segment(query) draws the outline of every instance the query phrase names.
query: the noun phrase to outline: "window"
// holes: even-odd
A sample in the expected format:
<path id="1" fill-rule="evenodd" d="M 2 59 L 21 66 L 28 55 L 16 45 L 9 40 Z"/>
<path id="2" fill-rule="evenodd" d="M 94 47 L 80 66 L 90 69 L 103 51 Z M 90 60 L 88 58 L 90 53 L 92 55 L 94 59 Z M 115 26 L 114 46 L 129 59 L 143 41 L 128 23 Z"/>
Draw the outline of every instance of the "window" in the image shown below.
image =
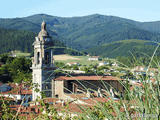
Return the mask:
<path id="1" fill-rule="evenodd" d="M 49 64 L 49 52 L 45 52 L 45 64 Z"/>
<path id="2" fill-rule="evenodd" d="M 41 63 L 40 62 L 40 52 L 38 52 L 37 55 L 37 64 Z"/>
<path id="3" fill-rule="evenodd" d="M 31 108 L 31 111 L 34 112 L 35 112 L 35 108 Z"/>
<path id="4" fill-rule="evenodd" d="M 59 97 L 57 93 L 55 96 L 57 99 Z"/>

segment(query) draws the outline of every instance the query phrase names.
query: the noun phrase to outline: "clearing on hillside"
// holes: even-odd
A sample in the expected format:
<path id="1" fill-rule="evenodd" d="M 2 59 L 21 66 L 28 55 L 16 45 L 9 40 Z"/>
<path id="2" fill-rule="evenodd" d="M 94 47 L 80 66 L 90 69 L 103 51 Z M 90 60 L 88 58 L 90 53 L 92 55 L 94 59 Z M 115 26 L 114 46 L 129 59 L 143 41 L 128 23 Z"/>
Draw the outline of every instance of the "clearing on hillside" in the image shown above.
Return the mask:
<path id="1" fill-rule="evenodd" d="M 55 55 L 53 56 L 56 61 L 63 60 L 61 61 L 70 60 L 79 60 L 79 58 L 76 58 L 76 57 L 65 54 L 61 55 Z"/>
<path id="2" fill-rule="evenodd" d="M 30 53 L 25 53 L 21 51 L 15 50 L 16 51 L 11 51 L 9 54 L 13 56 L 20 57 L 28 57 L 32 54 Z"/>
<path id="3" fill-rule="evenodd" d="M 73 62 L 77 62 L 81 64 L 86 65 L 92 64 L 99 63 L 99 61 L 89 61 L 88 58 L 90 57 L 86 56 L 73 56 L 65 54 L 61 55 L 55 55 L 53 56 L 55 61 L 66 63 Z"/>

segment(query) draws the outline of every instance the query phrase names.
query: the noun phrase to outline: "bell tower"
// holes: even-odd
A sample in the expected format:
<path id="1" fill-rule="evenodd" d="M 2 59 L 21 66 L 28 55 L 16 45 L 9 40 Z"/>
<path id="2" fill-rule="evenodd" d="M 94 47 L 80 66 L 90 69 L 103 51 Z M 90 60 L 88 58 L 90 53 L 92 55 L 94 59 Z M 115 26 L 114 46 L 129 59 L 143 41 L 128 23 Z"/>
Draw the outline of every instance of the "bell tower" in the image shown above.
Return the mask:
<path id="1" fill-rule="evenodd" d="M 39 36 L 35 37 L 35 40 L 33 44 L 34 48 L 34 56 L 32 60 L 32 81 L 33 85 L 32 94 L 32 99 L 34 102 L 37 98 L 41 98 L 41 94 L 44 93 L 45 96 L 48 97 L 52 97 L 52 80 L 54 77 L 54 67 L 53 58 L 52 49 L 50 48 L 51 42 L 51 38 L 48 33 L 46 29 L 46 23 L 43 21 L 41 25 L 41 30 L 38 35 Z"/>

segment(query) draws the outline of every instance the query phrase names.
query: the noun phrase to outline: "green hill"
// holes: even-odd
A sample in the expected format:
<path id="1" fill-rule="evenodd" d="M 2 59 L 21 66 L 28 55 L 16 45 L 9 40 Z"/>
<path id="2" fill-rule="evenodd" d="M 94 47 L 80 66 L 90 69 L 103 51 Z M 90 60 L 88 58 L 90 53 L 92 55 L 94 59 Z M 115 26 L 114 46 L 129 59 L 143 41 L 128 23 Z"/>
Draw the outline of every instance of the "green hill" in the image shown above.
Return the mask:
<path id="1" fill-rule="evenodd" d="M 59 36 L 61 36 L 67 45 L 72 47 L 76 49 L 82 50 L 90 48 L 101 45 L 103 44 L 121 40 L 130 39 L 140 39 L 154 41 L 158 41 L 160 40 L 160 36 L 158 33 L 154 33 L 159 31 L 155 29 L 153 29 L 155 25 L 153 25 L 152 29 L 150 29 L 152 25 L 149 24 L 151 23 L 146 23 L 138 22 L 127 19 L 111 16 L 98 15 L 98 14 L 81 17 L 64 18 L 60 17 L 51 16 L 43 14 L 38 14 L 40 15 L 35 15 L 24 18 L 26 20 L 31 22 L 40 24 L 42 16 L 48 24 L 48 28 L 52 31 L 56 31 Z M 160 31 L 160 26 L 159 29 Z"/>
<path id="2" fill-rule="evenodd" d="M 24 52 L 30 52 L 32 49 L 32 44 L 36 33 L 40 31 L 40 26 L 43 18 L 47 24 L 47 28 L 51 36 L 53 36 L 55 41 L 54 40 L 55 46 L 64 47 L 63 43 L 67 46 L 77 50 L 81 50 L 85 51 L 86 50 L 90 53 L 97 55 L 100 55 L 110 57 L 122 56 L 126 56 L 130 53 L 128 51 L 134 52 L 138 51 L 143 52 L 147 52 L 147 54 L 151 54 L 155 47 L 150 41 L 155 41 L 160 42 L 160 22 L 140 22 L 118 17 L 112 16 L 107 16 L 96 14 L 87 16 L 79 17 L 60 17 L 52 16 L 44 14 L 38 14 L 36 15 L 28 16 L 28 17 L 8 19 L 0 19 L 0 45 L 1 53 L 6 52 L 13 50 L 20 50 Z M 59 53 L 66 53 L 66 52 L 70 53 L 77 54 L 77 51 L 66 49 L 60 48 L 56 48 L 55 53 L 56 54 L 60 51 Z M 128 43 L 128 39 L 133 39 L 137 39 L 135 43 L 131 40 Z M 125 40 L 120 42 L 115 41 Z M 145 40 L 143 42 L 138 40 Z M 142 43 L 145 42 L 144 46 Z M 150 49 L 145 49 L 148 47 Z M 11 29 L 13 30 L 6 30 Z"/>
<path id="3" fill-rule="evenodd" d="M 96 14 L 87 16 L 79 17 L 60 17 L 52 16 L 44 14 L 36 14 L 38 15 L 34 15 L 27 17 L 22 18 L 6 19 L 0 19 L 0 27 L 11 29 L 26 30 L 37 32 L 40 30 L 40 25 L 43 18 L 47 23 L 47 28 L 49 31 L 50 35 L 55 36 L 60 40 L 66 44 L 66 45 L 75 49 L 82 50 L 88 49 L 94 47 L 108 43 L 114 42 L 115 41 L 131 39 L 140 39 L 152 41 L 160 41 L 160 22 L 139 22 L 123 18 L 112 16 L 107 16 Z"/>
<path id="4" fill-rule="evenodd" d="M 39 32 L 40 28 L 40 23 L 39 25 L 29 21 L 24 20 L 26 19 L 20 18 L 15 18 L 11 19 L 12 18 L 8 19 L 0 19 L 0 27 L 3 28 L 7 29 L 22 30 L 26 30 L 35 32 Z"/>
<path id="5" fill-rule="evenodd" d="M 157 43 L 149 42 L 151 41 L 140 40 L 133 39 L 129 40 L 124 40 L 111 43 L 102 45 L 97 47 L 91 48 L 87 50 L 88 52 L 89 53 L 93 55 L 99 55 L 105 57 L 110 57 L 114 58 L 118 56 L 131 56 L 132 54 L 136 56 L 143 56 L 144 54 L 147 55 L 151 56 L 155 50 L 158 44 Z M 160 56 L 160 49 L 159 47 L 156 53 L 156 55 Z"/>

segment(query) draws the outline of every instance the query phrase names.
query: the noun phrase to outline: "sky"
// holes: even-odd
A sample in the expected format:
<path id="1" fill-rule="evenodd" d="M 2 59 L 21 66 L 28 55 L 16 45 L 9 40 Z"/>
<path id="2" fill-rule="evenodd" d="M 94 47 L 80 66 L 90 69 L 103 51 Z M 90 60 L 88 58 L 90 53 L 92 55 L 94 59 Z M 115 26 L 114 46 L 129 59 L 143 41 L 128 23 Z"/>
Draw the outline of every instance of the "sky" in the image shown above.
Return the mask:
<path id="1" fill-rule="evenodd" d="M 0 0 L 0 18 L 7 18 L 24 17 L 36 14 L 47 14 L 55 16 L 66 17 L 84 16 L 86 15 L 97 14 L 108 15 L 117 16 L 134 20 L 143 22 L 146 21 L 160 21 L 160 0 Z"/>

